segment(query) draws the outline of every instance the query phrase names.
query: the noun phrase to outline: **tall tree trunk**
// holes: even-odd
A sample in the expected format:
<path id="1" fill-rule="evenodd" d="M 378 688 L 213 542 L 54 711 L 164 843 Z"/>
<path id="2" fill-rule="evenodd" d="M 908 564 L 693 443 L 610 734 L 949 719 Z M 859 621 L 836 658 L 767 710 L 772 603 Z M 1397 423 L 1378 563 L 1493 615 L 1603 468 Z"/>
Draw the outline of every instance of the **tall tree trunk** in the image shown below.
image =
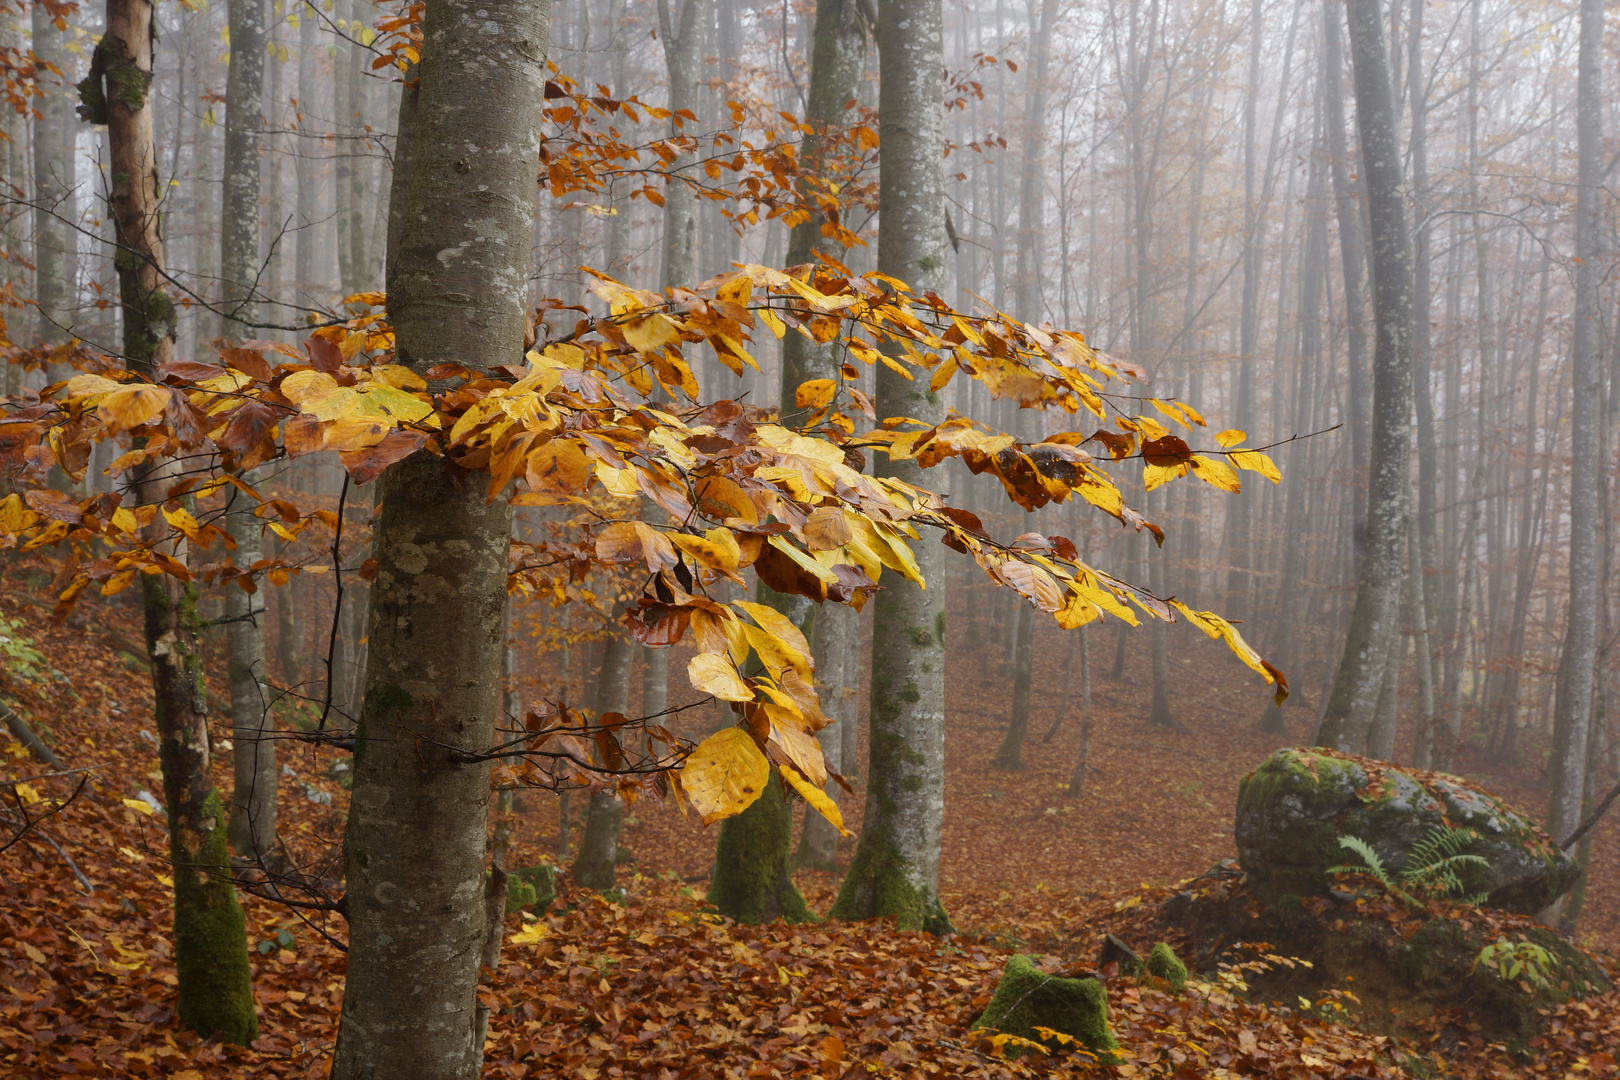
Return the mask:
<path id="1" fill-rule="evenodd" d="M 824 713 L 834 722 L 817 733 L 828 772 L 849 772 L 844 756 L 845 733 L 854 730 L 858 722 L 854 696 L 859 684 L 859 672 L 851 662 L 856 658 L 848 645 L 851 638 L 859 639 L 858 611 L 844 605 L 825 605 L 815 616 L 812 644 L 818 687 Z M 794 863 L 797 867 L 835 872 L 839 837 L 836 829 L 819 813 L 807 811 Z M 829 778 L 825 793 L 836 803 L 841 802 L 841 787 Z"/>
<path id="2" fill-rule="evenodd" d="M 506 499 L 486 500 L 485 486 L 455 474 L 442 459 L 423 451 L 384 472 L 375 537 L 376 576 L 371 592 L 367 670 L 346 844 L 349 963 L 333 1076 L 472 1080 L 481 1070 L 482 1047 L 476 1043 L 478 962 L 487 934 L 483 897 L 490 791 L 488 762 L 460 760 L 492 746 L 500 704 L 511 511 Z M 426 11 L 409 191 L 388 301 L 400 362 L 421 373 L 442 360 L 520 363 L 525 329 L 531 225 L 551 8 L 547 0 L 441 0 Z"/>
<path id="3" fill-rule="evenodd" d="M 895 915 L 902 927 L 944 930 L 949 926 L 937 892 L 944 795 L 944 745 L 945 585 L 941 545 L 922 544 L 916 554 L 925 590 L 886 570 L 874 606 L 869 759 L 863 831 L 831 915 L 839 919 Z M 882 0 L 877 33 L 881 69 L 880 138 L 884 148 L 880 168 L 879 269 L 918 292 L 943 288 L 947 241 L 944 232 L 944 181 L 943 20 L 940 0 Z M 944 420 L 943 401 L 924 384 L 883 368 L 876 370 L 877 410 L 881 416 L 905 416 L 929 424 Z M 915 485 L 924 480 L 915 462 L 885 462 L 879 473 Z"/>
<path id="4" fill-rule="evenodd" d="M 709 898 L 724 915 L 746 922 L 770 921 L 778 916 L 802 922 L 810 913 L 789 874 L 793 809 L 774 774 L 765 794 L 742 813 L 722 822 Z M 844 122 L 844 104 L 857 94 L 865 60 L 867 27 L 858 0 L 820 0 L 812 43 L 806 122 L 811 128 L 801 142 L 801 157 L 807 176 L 821 176 L 824 146 L 830 133 Z M 840 360 L 836 348 L 791 333 L 784 340 L 779 404 L 781 416 L 790 424 L 804 421 L 796 400 L 797 386 L 810 379 L 837 379 Z M 825 651 L 824 637 L 858 627 L 851 618 L 831 618 L 822 628 L 820 614 L 805 598 L 779 594 L 762 586 L 759 597 L 798 624 L 812 642 Z M 822 214 L 815 214 L 793 228 L 786 263 L 791 266 L 814 262 L 818 251 L 842 258 L 843 246 L 821 234 Z M 830 865 L 837 842 L 836 832 L 814 813 L 807 815 L 802 851 L 809 850 L 814 827 L 819 851 L 805 857 Z M 819 194 L 807 186 L 800 193 L 807 199 Z M 842 693 L 842 681 L 828 688 Z M 837 739 L 838 731 L 822 738 Z"/>
<path id="5" fill-rule="evenodd" d="M 1573 376 L 1571 427 L 1570 533 L 1568 599 L 1555 707 L 1548 832 L 1560 839 L 1572 832 L 1580 819 L 1586 776 L 1593 711 L 1598 604 L 1599 472 L 1600 466 L 1599 411 L 1602 395 L 1602 337 L 1598 323 L 1598 290 L 1601 272 L 1601 201 L 1603 176 L 1601 56 L 1605 14 L 1602 0 L 1581 0 L 1576 122 L 1578 167 L 1575 252 L 1575 309 L 1572 346 Z"/>
<path id="6" fill-rule="evenodd" d="M 1372 396 L 1367 363 L 1364 281 L 1367 266 L 1362 234 L 1361 187 L 1350 166 L 1350 146 L 1343 107 L 1341 29 L 1333 5 L 1328 12 L 1336 17 L 1324 18 L 1324 97 L 1339 237 L 1345 310 L 1348 371 L 1346 400 L 1351 454 L 1351 473 L 1355 497 L 1351 499 L 1353 546 L 1358 561 L 1365 534 L 1366 501 L 1364 496 L 1369 448 L 1370 420 L 1368 406 Z"/>
<path id="7" fill-rule="evenodd" d="M 42 94 L 35 105 L 31 145 L 33 189 L 33 250 L 35 274 L 34 293 L 38 314 L 34 337 L 38 344 L 49 345 L 66 340 L 65 326 L 69 323 L 68 247 L 77 240 L 62 215 L 69 194 L 62 166 L 61 147 L 71 124 L 69 99 L 54 75 L 41 74 Z M 62 31 L 57 29 L 44 3 L 32 4 L 32 49 L 39 60 L 63 70 L 68 66 Z M 53 366 L 46 376 L 51 382 L 68 376 L 59 366 Z"/>
<path id="8" fill-rule="evenodd" d="M 671 17 L 668 0 L 658 0 L 658 12 L 669 85 L 668 110 L 673 114 L 694 110 L 698 99 L 698 83 L 704 33 L 712 19 L 713 0 L 683 0 L 678 23 Z M 695 155 L 682 153 L 670 166 L 671 177 L 664 189 L 664 227 L 661 280 L 664 287 L 690 287 L 696 283 L 699 244 L 696 197 L 685 181 L 675 175 L 691 169 Z M 683 129 L 672 114 L 671 134 L 694 133 L 696 125 L 688 118 Z"/>
<path id="9" fill-rule="evenodd" d="M 181 1024 L 202 1034 L 245 1045 L 258 1034 L 247 955 L 245 920 L 229 877 L 224 804 L 213 784 L 205 699 L 199 691 L 201 667 L 195 585 L 165 574 L 142 577 L 146 644 L 153 678 L 155 722 L 169 823 L 170 856 L 175 876 L 174 941 Z M 80 85 L 82 117 L 107 125 L 111 184 L 109 206 L 119 250 L 118 269 L 126 359 L 133 369 L 150 379 L 173 357 L 174 305 L 162 289 L 165 264 L 159 211 L 160 199 L 149 94 L 152 77 L 153 8 L 149 0 L 108 0 L 105 32 L 92 57 L 90 73 Z M 174 477 L 172 464 L 141 466 L 136 483 L 141 503 L 161 504 Z"/>
<path id="10" fill-rule="evenodd" d="M 1318 736 L 1319 744 L 1357 753 L 1365 751 L 1394 636 L 1397 632 L 1408 507 L 1412 381 L 1412 256 L 1388 54 L 1377 0 L 1347 0 L 1348 27 L 1355 81 L 1361 153 L 1367 184 L 1371 228 L 1376 330 L 1371 456 L 1365 552 L 1358 572 L 1356 599 L 1342 656 Z"/>
<path id="11" fill-rule="evenodd" d="M 1034 628 L 1033 607 L 1019 597 L 1013 621 L 1012 693 L 1008 728 L 992 762 L 994 768 L 1009 771 L 1021 771 L 1025 769 L 1021 754 L 1023 744 L 1027 736 L 1031 706 L 1034 650 Z"/>
<path id="12" fill-rule="evenodd" d="M 256 318 L 255 283 L 259 259 L 260 138 L 263 131 L 264 29 L 263 0 L 231 0 L 229 11 L 231 53 L 225 110 L 223 219 L 220 224 L 223 310 L 225 335 L 238 339 L 250 336 Z M 262 596 L 231 583 L 226 591 L 227 643 L 234 785 L 229 829 L 231 844 L 237 854 L 261 866 L 274 855 L 276 834 L 277 774 L 273 718 L 263 684 L 266 675 Z M 238 569 L 248 571 L 262 556 L 260 522 L 243 499 L 236 498 L 234 512 L 227 514 L 227 527 L 237 546 L 231 560 Z"/>

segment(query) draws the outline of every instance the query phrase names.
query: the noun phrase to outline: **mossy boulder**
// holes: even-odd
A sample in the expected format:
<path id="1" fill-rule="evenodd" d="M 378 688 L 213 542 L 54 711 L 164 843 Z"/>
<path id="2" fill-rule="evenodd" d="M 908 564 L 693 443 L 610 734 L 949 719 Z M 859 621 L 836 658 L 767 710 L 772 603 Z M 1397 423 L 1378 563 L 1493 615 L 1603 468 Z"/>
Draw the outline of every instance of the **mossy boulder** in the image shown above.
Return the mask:
<path id="1" fill-rule="evenodd" d="M 1323 749 L 1292 748 L 1277 751 L 1240 783 L 1235 828 L 1239 859 L 1252 891 L 1269 905 L 1287 898 L 1326 894 L 1329 887 L 1328 868 L 1351 861 L 1338 838 L 1355 835 L 1372 846 L 1392 873 L 1400 871 L 1411 848 L 1439 827 L 1469 828 L 1479 835 L 1465 850 L 1486 860 L 1487 867 L 1467 867 L 1461 875 L 1467 893 L 1486 895 L 1485 905 L 1527 915 L 1541 911 L 1563 895 L 1575 882 L 1576 867 L 1532 821 L 1498 798 L 1456 777 L 1415 770 Z"/>
<path id="2" fill-rule="evenodd" d="M 1047 1028 L 1077 1040 L 1079 1045 L 1105 1062 L 1113 1062 L 1118 1045 L 1108 1025 L 1106 994 L 1102 983 L 1095 978 L 1075 979 L 1041 972 L 1028 956 L 1018 954 L 1008 959 L 992 1000 L 983 1015 L 972 1026 L 974 1030 L 993 1030 L 1044 1044 L 1056 1053 L 1066 1048 L 1060 1039 L 1043 1037 L 1035 1028 Z M 1019 1057 L 1026 1049 L 1010 1045 L 1006 1049 L 1007 1057 Z"/>

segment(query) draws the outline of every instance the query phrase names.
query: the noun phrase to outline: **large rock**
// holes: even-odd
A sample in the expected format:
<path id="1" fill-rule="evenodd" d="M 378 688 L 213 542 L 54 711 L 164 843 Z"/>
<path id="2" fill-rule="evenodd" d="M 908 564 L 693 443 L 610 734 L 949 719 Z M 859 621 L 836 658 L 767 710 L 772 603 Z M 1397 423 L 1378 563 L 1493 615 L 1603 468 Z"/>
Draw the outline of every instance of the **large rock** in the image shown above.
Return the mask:
<path id="1" fill-rule="evenodd" d="M 1329 885 L 1326 869 L 1359 861 L 1337 842 L 1341 836 L 1353 835 L 1372 845 L 1392 875 L 1399 873 L 1412 846 L 1442 825 L 1473 829 L 1479 836 L 1465 851 L 1485 858 L 1489 867 L 1466 867 L 1461 876 L 1468 892 L 1487 895 L 1485 905 L 1528 915 L 1543 910 L 1574 884 L 1576 867 L 1537 826 L 1501 800 L 1457 778 L 1321 749 L 1292 748 L 1278 751 L 1241 781 L 1234 834 L 1251 891 L 1267 902 L 1326 893 Z"/>
<path id="2" fill-rule="evenodd" d="M 1103 1062 L 1113 1063 L 1118 1044 L 1108 1024 L 1106 993 L 1102 983 L 1096 978 L 1075 979 L 1040 972 L 1028 956 L 1020 954 L 1010 957 L 990 1004 L 971 1028 L 997 1031 L 1040 1043 L 1057 1053 L 1066 1047 L 1062 1039 L 1044 1037 L 1036 1028 L 1044 1028 L 1063 1034 Z M 1006 1057 L 1016 1058 L 1026 1051 L 1014 1043 L 1005 1049 Z"/>

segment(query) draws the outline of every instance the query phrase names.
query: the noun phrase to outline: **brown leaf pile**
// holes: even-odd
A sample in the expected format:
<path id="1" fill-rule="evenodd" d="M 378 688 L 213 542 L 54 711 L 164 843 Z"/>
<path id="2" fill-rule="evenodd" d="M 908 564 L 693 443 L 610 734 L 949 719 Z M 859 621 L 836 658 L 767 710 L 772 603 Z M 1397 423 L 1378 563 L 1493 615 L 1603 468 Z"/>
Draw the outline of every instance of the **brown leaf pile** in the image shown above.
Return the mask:
<path id="1" fill-rule="evenodd" d="M 701 902 L 705 872 L 715 835 L 668 808 L 637 804 L 625 840 L 638 862 L 624 868 L 625 906 L 572 890 L 541 920 L 510 919 L 502 967 L 490 991 L 494 1005 L 487 1075 L 507 1077 L 1032 1076 L 1478 1077 L 1614 1075 L 1613 1048 L 1620 1043 L 1620 994 L 1569 1004 L 1552 1014 L 1533 1061 L 1516 1060 L 1492 1045 L 1489 1031 L 1400 1043 L 1337 1023 L 1334 1002 L 1248 1002 L 1235 986 L 1241 966 L 1193 983 L 1179 995 L 1160 983 L 1110 979 L 1111 1022 L 1125 1050 L 1120 1064 L 1103 1067 L 1076 1056 L 1005 1061 L 966 1030 L 988 1001 L 1008 954 L 1033 952 L 1050 971 L 1088 969 L 1107 930 L 1143 949 L 1155 939 L 1153 908 L 1181 881 L 1231 853 L 1230 810 L 1238 776 L 1280 742 L 1243 724 L 1257 690 L 1202 664 L 1176 664 L 1184 729 L 1149 729 L 1133 720 L 1135 655 L 1122 685 L 1098 679 L 1093 775 L 1081 800 L 1059 798 L 1072 765 L 1073 719 L 1049 748 L 1038 743 L 1061 683 L 1061 648 L 1044 648 L 1038 659 L 1036 716 L 1024 774 L 987 768 L 1002 728 L 994 670 L 981 681 L 975 655 L 953 663 L 944 891 L 960 935 L 944 941 L 874 923 L 739 928 L 715 917 Z M 61 677 L 22 691 L 22 703 L 70 766 L 106 763 L 84 796 L 0 858 L 0 1076 L 324 1077 L 341 1000 L 343 956 L 290 912 L 254 898 L 246 902 L 262 1036 L 250 1051 L 205 1043 L 175 1026 L 162 820 L 124 805 L 138 790 L 159 791 L 155 750 L 141 735 L 151 708 L 146 676 L 115 653 L 134 639 L 133 611 L 97 609 L 106 624 L 50 627 L 11 590 L 0 610 L 21 617 Z M 321 774 L 328 760 L 290 745 L 283 749 L 283 830 L 297 857 L 314 859 L 338 837 L 345 794 Z M 525 793 L 514 863 L 533 863 L 555 844 L 556 798 Z M 798 876 L 812 907 L 826 911 L 835 882 L 825 874 Z M 1612 918 L 1613 892 L 1605 875 L 1593 880 L 1593 921 Z M 35 776 L 46 770 L 24 757 L 4 756 L 4 778 Z M 72 777 L 36 783 L 45 799 L 66 797 Z M 1613 859 L 1614 826 L 1599 831 L 1598 859 Z M 95 886 L 87 896 L 49 837 Z M 307 792 L 332 794 L 335 806 L 313 803 Z"/>

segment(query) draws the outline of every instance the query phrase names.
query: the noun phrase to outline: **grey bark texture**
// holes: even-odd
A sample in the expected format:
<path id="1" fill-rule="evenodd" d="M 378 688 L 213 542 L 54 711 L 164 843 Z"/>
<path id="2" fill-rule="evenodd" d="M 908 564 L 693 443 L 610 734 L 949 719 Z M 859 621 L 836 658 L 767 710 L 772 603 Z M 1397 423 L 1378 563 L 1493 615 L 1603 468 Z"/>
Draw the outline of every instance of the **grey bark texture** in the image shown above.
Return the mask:
<path id="1" fill-rule="evenodd" d="M 671 16 L 668 0 L 658 0 L 658 12 L 669 83 L 669 111 L 695 110 L 698 98 L 698 82 L 704 34 L 712 18 L 713 0 L 683 0 L 678 21 Z M 697 233 L 697 201 L 694 193 L 685 181 L 672 178 L 665 187 L 662 281 L 663 288 L 690 287 L 696 284 L 699 239 Z M 670 173 L 681 173 L 691 168 L 695 155 L 681 154 L 672 165 Z M 671 118 L 671 135 L 679 135 L 683 129 Z M 688 120 L 687 132 L 693 130 Z"/>
<path id="2" fill-rule="evenodd" d="M 1601 276 L 1603 152 L 1602 143 L 1602 43 L 1605 10 L 1601 0 L 1581 0 L 1577 103 L 1578 183 L 1576 217 L 1575 312 L 1573 330 L 1573 398 L 1571 410 L 1571 484 L 1568 604 L 1555 707 L 1548 832 L 1559 839 L 1570 834 L 1581 819 L 1593 715 L 1599 591 L 1600 467 L 1599 409 L 1602 398 L 1602 336 L 1599 325 L 1598 292 Z"/>
<path id="3" fill-rule="evenodd" d="M 945 621 L 943 547 L 925 540 L 915 550 L 926 591 L 886 570 L 875 601 L 870 716 L 870 746 L 863 831 L 831 915 L 839 919 L 896 915 L 901 926 L 941 930 L 949 926 L 937 894 L 944 794 L 944 707 Z M 885 0 L 879 5 L 877 37 L 881 64 L 879 269 L 921 291 L 943 285 L 947 244 L 944 229 L 944 182 L 943 21 L 940 0 Z M 908 416 L 929 424 L 944 420 L 944 402 L 926 385 L 878 368 L 876 408 L 881 416 Z M 915 462 L 886 462 L 877 474 L 920 485 L 924 477 Z"/>
<path id="4" fill-rule="evenodd" d="M 374 536 L 377 574 L 370 593 L 369 651 L 346 845 L 350 953 L 332 1076 L 345 1080 L 394 1078 L 473 1080 L 481 1071 L 482 1047 L 476 1043 L 478 966 L 487 935 L 484 876 L 490 796 L 488 760 L 465 760 L 491 747 L 500 706 L 511 510 L 505 499 L 485 500 L 486 484 L 424 451 L 393 466 L 381 477 L 381 509 Z M 426 11 L 409 191 L 389 302 L 400 362 L 421 373 L 440 360 L 518 363 L 524 338 L 532 211 L 551 15 L 548 0 L 441 0 Z"/>
<path id="5" fill-rule="evenodd" d="M 259 256 L 260 179 L 259 142 L 263 132 L 264 36 L 264 0 L 229 0 L 230 61 L 228 71 L 225 109 L 223 201 L 219 233 L 221 241 L 221 299 L 225 336 L 233 338 L 246 337 L 255 318 L 253 299 Z"/>
<path id="6" fill-rule="evenodd" d="M 62 216 L 69 195 L 62 164 L 61 146 L 72 121 L 68 96 L 52 75 L 41 75 L 45 93 L 35 107 L 39 112 L 33 121 L 31 151 L 34 197 L 33 217 L 35 278 L 34 294 L 39 312 L 35 338 L 42 345 L 64 340 L 69 292 L 66 271 L 69 264 L 68 246 L 77 241 Z M 44 4 L 32 4 L 32 48 L 38 59 L 65 71 L 68 65 L 62 32 L 55 27 Z M 52 381 L 68 376 L 54 367 L 49 377 Z"/>
<path id="7" fill-rule="evenodd" d="M 264 0 L 231 0 L 229 7 L 231 54 L 226 93 L 223 219 L 220 224 L 224 331 L 231 338 L 251 337 L 259 253 L 260 139 L 263 128 L 264 38 Z M 264 597 L 231 584 L 226 591 L 227 644 L 234 783 L 229 830 L 230 844 L 238 856 L 261 865 L 273 856 L 276 836 L 277 774 L 273 718 L 263 686 L 265 675 L 265 635 L 259 619 L 264 612 Z M 234 566 L 245 571 L 263 554 L 260 524 L 242 498 L 227 518 L 227 527 L 238 548 L 231 554 Z"/>
<path id="8" fill-rule="evenodd" d="M 1358 753 L 1366 749 L 1391 647 L 1391 636 L 1397 635 L 1410 487 L 1410 419 L 1412 404 L 1412 257 L 1400 148 L 1384 30 L 1376 0 L 1347 0 L 1348 26 L 1355 81 L 1359 137 L 1368 196 L 1374 275 L 1374 307 L 1377 333 L 1373 365 L 1373 397 L 1366 540 L 1346 642 L 1318 736 L 1319 744 Z"/>

